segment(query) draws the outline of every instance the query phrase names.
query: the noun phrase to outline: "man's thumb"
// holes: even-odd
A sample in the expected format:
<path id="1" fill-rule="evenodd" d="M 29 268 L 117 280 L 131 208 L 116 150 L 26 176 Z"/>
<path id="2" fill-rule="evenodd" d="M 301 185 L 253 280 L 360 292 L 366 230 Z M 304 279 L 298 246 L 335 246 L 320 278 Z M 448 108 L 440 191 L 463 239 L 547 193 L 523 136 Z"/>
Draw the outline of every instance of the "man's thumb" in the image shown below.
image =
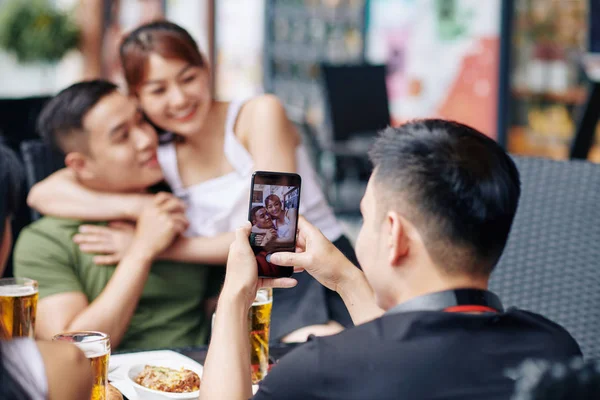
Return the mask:
<path id="1" fill-rule="evenodd" d="M 283 266 L 298 266 L 303 267 L 302 263 L 302 259 L 303 253 L 283 252 L 277 252 L 279 253 L 274 253 L 267 256 L 267 262 L 270 262 L 276 265 Z"/>

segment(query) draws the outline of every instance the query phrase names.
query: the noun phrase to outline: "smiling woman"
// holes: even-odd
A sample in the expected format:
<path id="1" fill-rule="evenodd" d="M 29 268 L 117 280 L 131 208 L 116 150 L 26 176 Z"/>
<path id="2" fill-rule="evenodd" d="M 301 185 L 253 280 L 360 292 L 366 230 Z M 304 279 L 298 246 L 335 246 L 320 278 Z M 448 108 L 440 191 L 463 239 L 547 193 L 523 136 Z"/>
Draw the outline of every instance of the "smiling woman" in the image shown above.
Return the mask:
<path id="1" fill-rule="evenodd" d="M 270 94 L 223 103 L 212 98 L 210 88 L 210 69 L 189 32 L 165 20 L 144 25 L 131 32 L 123 41 L 120 52 L 130 94 L 137 98 L 141 109 L 150 122 L 165 134 L 157 154 L 164 175 L 174 194 L 187 203 L 186 213 L 190 224 L 187 234 L 189 246 L 175 246 L 171 256 L 177 259 L 223 265 L 234 236 L 233 231 L 247 220 L 249 191 L 252 173 L 256 170 L 298 173 L 302 177 L 304 202 L 299 206 L 300 213 L 313 223 L 351 259 L 355 259 L 353 251 L 325 198 L 307 152 L 279 100 Z M 299 284 L 293 289 L 275 292 L 271 337 L 277 341 L 298 328 L 314 325 L 332 327 L 328 333 L 334 333 L 351 324 L 351 320 L 339 296 L 323 287 L 307 274 L 297 274 Z M 41 183 L 30 192 L 29 203 L 45 214 L 79 218 L 107 219 L 120 218 L 137 219 L 139 201 L 135 196 L 102 195 L 82 189 L 65 175 Z M 221 288 L 223 268 L 212 271 L 220 275 L 214 288 Z M 85 198 L 87 209 L 81 215 L 74 214 L 72 209 L 80 209 Z M 64 193 L 61 202 L 50 201 L 56 192 Z M 118 234 L 106 228 L 106 238 Z M 123 252 L 111 245 L 113 254 Z"/>

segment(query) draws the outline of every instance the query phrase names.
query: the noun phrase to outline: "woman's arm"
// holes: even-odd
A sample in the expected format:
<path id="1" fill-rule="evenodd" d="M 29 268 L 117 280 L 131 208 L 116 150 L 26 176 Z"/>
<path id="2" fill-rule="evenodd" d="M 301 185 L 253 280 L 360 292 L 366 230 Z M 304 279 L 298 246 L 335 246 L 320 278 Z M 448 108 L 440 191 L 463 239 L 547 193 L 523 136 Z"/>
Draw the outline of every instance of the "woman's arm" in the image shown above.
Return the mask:
<path id="1" fill-rule="evenodd" d="M 272 95 L 262 95 L 252 100 L 243 108 L 239 123 L 240 127 L 239 136 L 252 156 L 256 170 L 287 172 L 296 172 L 296 167 L 295 151 L 301 140 L 293 124 L 287 117 L 285 110 L 278 98 Z"/>
<path id="2" fill-rule="evenodd" d="M 230 232 L 211 237 L 180 237 L 158 257 L 162 259 L 193 263 L 223 265 L 226 263 L 230 245 L 235 238 L 235 232 Z"/>
<path id="3" fill-rule="evenodd" d="M 100 221 L 120 219 L 136 220 L 143 206 L 152 199 L 152 195 L 146 194 L 115 194 L 94 191 L 83 186 L 78 182 L 73 172 L 67 168 L 56 172 L 33 186 L 30 191 L 27 200 L 28 205 L 43 214 L 66 218 L 82 219 L 92 221 Z"/>

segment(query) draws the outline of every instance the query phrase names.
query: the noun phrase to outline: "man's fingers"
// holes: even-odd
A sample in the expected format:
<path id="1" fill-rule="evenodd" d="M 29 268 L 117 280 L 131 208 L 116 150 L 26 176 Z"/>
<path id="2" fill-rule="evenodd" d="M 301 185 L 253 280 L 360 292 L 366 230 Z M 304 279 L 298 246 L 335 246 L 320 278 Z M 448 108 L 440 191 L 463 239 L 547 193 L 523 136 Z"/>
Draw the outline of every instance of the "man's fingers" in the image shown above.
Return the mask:
<path id="1" fill-rule="evenodd" d="M 294 271 L 292 272 L 296 273 L 300 273 L 305 271 L 306 270 L 302 267 L 294 266 Z"/>
<path id="2" fill-rule="evenodd" d="M 104 235 L 108 233 L 110 229 L 104 226 L 90 225 L 81 225 L 79 228 L 79 232 L 82 233 L 89 234 Z"/>
<path id="3" fill-rule="evenodd" d="M 251 226 L 250 222 L 246 222 L 240 227 L 236 229 L 235 234 L 235 240 L 231 244 L 229 250 L 231 252 L 241 253 L 252 252 L 250 246 L 250 242 L 249 238 L 250 234 Z"/>
<path id="4" fill-rule="evenodd" d="M 250 222 L 246 222 L 246 223 L 237 229 L 236 230 L 236 241 L 239 241 L 248 243 L 250 239 L 248 239 L 250 234 L 251 226 Z"/>
<path id="5" fill-rule="evenodd" d="M 174 196 L 173 194 L 164 192 L 160 192 L 154 196 L 153 201 L 154 201 L 154 205 L 158 207 L 163 210 L 166 208 L 170 208 L 175 207 L 179 209 L 185 210 L 186 206 L 184 202 L 180 199 Z"/>
<path id="6" fill-rule="evenodd" d="M 259 287 L 266 288 L 291 288 L 297 285 L 297 280 L 292 278 L 261 278 L 259 281 Z"/>
<path id="7" fill-rule="evenodd" d="M 110 239 L 104 234 L 93 233 L 85 233 L 83 234 L 77 234 L 73 236 L 73 240 L 75 243 L 82 244 L 99 243 L 103 243 Z"/>
<path id="8" fill-rule="evenodd" d="M 112 253 L 114 250 L 114 248 L 105 243 L 83 243 L 79 245 L 80 250 L 86 253 L 98 253 L 103 254 Z"/>
<path id="9" fill-rule="evenodd" d="M 160 192 L 156 194 L 153 199 L 156 206 L 159 206 L 169 199 L 172 198 L 172 195 L 166 192 Z"/>
<path id="10" fill-rule="evenodd" d="M 313 226 L 303 215 L 300 215 L 298 221 L 298 229 L 301 233 L 303 232 L 306 234 L 316 233 L 315 232 L 319 230 Z"/>
<path id="11" fill-rule="evenodd" d="M 116 264 L 120 261 L 119 260 L 116 256 L 112 255 L 104 255 L 100 256 L 95 256 L 93 259 L 94 263 L 98 265 L 112 265 Z"/>
<path id="12" fill-rule="evenodd" d="M 187 219 L 182 215 L 175 215 L 173 216 L 172 216 L 175 227 L 176 232 L 180 234 L 184 233 L 187 229 L 189 225 L 189 223 Z"/>
<path id="13" fill-rule="evenodd" d="M 117 229 L 134 229 L 135 227 L 134 225 L 128 222 L 120 221 L 113 221 L 109 223 L 109 227 Z"/>
<path id="14" fill-rule="evenodd" d="M 176 233 L 176 234 L 180 235 L 184 233 L 187 229 L 187 223 L 186 223 L 179 221 L 175 221 L 174 224 L 174 229 Z"/>
<path id="15" fill-rule="evenodd" d="M 161 210 L 164 211 L 171 213 L 179 212 L 180 213 L 184 213 L 185 211 L 185 204 L 180 200 L 176 198 L 172 198 L 163 202 L 160 206 Z"/>
<path id="16" fill-rule="evenodd" d="M 276 265 L 283 266 L 292 266 L 305 267 L 304 262 L 305 254 L 303 253 L 281 252 L 271 254 L 268 261 Z"/>

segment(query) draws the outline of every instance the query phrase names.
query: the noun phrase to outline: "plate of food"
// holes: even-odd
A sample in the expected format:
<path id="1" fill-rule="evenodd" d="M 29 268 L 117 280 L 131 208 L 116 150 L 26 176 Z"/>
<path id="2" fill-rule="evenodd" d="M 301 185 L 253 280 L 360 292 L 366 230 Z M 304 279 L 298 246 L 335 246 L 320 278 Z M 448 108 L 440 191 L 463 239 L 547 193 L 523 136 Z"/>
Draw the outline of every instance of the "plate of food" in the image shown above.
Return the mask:
<path id="1" fill-rule="evenodd" d="M 160 359 L 135 364 L 131 365 L 127 373 L 127 377 L 135 390 L 139 398 L 151 400 L 184 399 L 197 399 L 199 395 L 199 390 L 201 382 L 202 369 L 191 363 L 183 363 L 179 360 L 167 359 Z"/>
<path id="2" fill-rule="evenodd" d="M 136 376 L 129 377 L 133 373 L 135 366 L 138 373 L 141 373 L 146 365 L 158 367 L 163 367 L 178 370 L 182 368 L 187 369 L 196 373 L 201 380 L 202 376 L 203 366 L 194 360 L 179 353 L 168 350 L 156 350 L 114 355 L 111 355 L 110 360 L 108 377 L 111 384 L 130 400 L 159 399 L 176 399 L 197 398 L 198 394 L 196 390 L 195 397 L 182 393 L 172 393 L 159 391 L 156 393 L 139 388 L 135 380 Z"/>

